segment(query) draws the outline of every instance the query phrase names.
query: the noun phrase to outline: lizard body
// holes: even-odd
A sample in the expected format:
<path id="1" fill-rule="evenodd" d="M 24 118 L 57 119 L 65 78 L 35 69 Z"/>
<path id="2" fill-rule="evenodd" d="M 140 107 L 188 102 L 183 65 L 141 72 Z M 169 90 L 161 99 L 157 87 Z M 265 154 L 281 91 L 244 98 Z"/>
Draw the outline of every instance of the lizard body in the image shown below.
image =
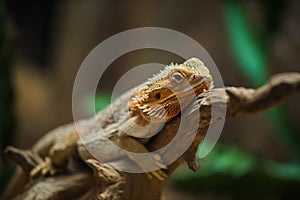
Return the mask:
<path id="1" fill-rule="evenodd" d="M 134 89 L 128 104 L 125 108 L 129 109 L 129 115 L 120 118 L 120 120 L 116 123 L 111 124 L 102 131 L 104 131 L 103 135 L 108 138 L 123 149 L 131 152 L 142 153 L 147 153 L 148 151 L 145 146 L 151 137 L 146 137 L 149 133 L 151 134 L 156 131 L 155 124 L 159 124 L 161 122 L 167 122 L 179 114 L 181 110 L 185 108 L 192 100 L 195 96 L 212 87 L 212 78 L 204 64 L 198 59 L 192 58 L 181 64 L 172 64 L 166 67 L 140 86 Z M 84 144 L 90 148 L 92 147 L 101 146 L 101 138 L 98 139 L 92 138 L 89 142 Z M 88 159 L 90 156 L 82 145 L 82 143 L 78 143 L 80 158 Z M 155 177 L 162 180 L 166 178 L 161 170 L 151 172 Z M 153 159 L 159 167 L 163 168 L 167 167 L 160 163 L 160 159 L 158 155 L 154 155 Z M 136 158 L 129 154 L 127 155 L 132 161 L 140 162 Z M 143 161 L 147 166 L 151 165 L 151 162 L 145 158 Z M 147 126 L 150 122 L 154 122 L 154 126 Z M 111 155 L 112 151 L 110 151 L 110 159 L 115 158 Z M 119 114 L 122 116 L 124 110 Z M 120 156 L 125 154 L 117 153 Z"/>
<path id="2" fill-rule="evenodd" d="M 123 149 L 132 152 L 147 153 L 146 143 L 152 138 L 147 136 L 152 130 L 146 127 L 151 122 L 158 123 L 167 122 L 179 114 L 192 100 L 191 96 L 199 94 L 213 87 L 212 78 L 203 62 L 196 58 L 192 58 L 181 64 L 172 64 L 165 67 L 164 69 L 141 85 L 127 92 L 114 101 L 111 105 L 96 115 L 97 121 L 89 119 L 78 122 L 78 124 L 84 124 L 88 129 L 85 134 L 89 135 L 89 132 L 98 132 L 112 140 L 115 144 Z M 86 147 L 101 146 L 101 138 L 90 138 L 89 142 L 82 144 L 79 137 L 75 124 L 69 124 L 53 130 L 47 134 L 34 145 L 32 149 L 45 160 L 35 167 L 30 174 L 32 176 L 51 174 L 55 174 L 57 168 L 64 167 L 70 156 L 76 156 L 84 161 L 92 157 Z M 157 170 L 149 173 L 160 180 L 164 180 L 166 176 L 162 170 Z M 167 167 L 160 163 L 160 158 L 154 156 L 157 166 L 163 168 Z M 113 152 L 109 152 L 108 159 L 117 159 L 112 156 Z M 123 116 L 125 111 L 129 111 L 129 115 Z M 137 124 L 140 128 L 137 129 L 133 124 Z M 114 116 L 111 110 L 112 106 L 114 108 Z M 116 154 L 121 155 L 118 151 Z M 129 158 L 135 160 L 129 156 Z"/>

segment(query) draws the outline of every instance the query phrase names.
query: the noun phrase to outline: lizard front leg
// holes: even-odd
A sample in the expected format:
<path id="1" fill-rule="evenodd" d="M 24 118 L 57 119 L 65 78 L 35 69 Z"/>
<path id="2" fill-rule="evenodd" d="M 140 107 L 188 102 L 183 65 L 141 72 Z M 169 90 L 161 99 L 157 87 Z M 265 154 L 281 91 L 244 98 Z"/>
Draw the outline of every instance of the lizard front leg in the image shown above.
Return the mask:
<path id="1" fill-rule="evenodd" d="M 55 135 L 52 135 L 53 139 L 52 144 L 49 148 L 49 151 L 44 155 L 40 155 L 43 157 L 44 161 L 36 166 L 30 173 L 31 177 L 33 177 L 39 175 L 45 175 L 49 174 L 53 175 L 57 173 L 59 169 L 65 166 L 66 162 L 70 156 L 75 154 L 76 150 L 76 146 L 78 138 L 78 135 L 74 128 L 75 127 L 70 125 L 66 127 L 62 127 L 56 130 Z"/>
<path id="2" fill-rule="evenodd" d="M 154 154 L 149 160 L 149 157 L 145 158 L 133 156 L 130 154 L 126 155 L 133 161 L 137 164 L 143 169 L 145 169 L 146 168 L 142 166 L 150 166 L 162 168 L 158 170 L 157 170 L 147 173 L 148 177 L 152 179 L 152 175 L 158 179 L 162 181 L 166 179 L 168 177 L 167 175 L 162 169 L 167 169 L 167 166 L 162 163 L 161 162 L 161 158 L 158 154 Z M 134 138 L 129 136 L 125 134 L 121 134 L 119 140 L 120 147 L 125 150 L 132 152 L 141 153 L 148 153 L 149 151 L 144 145 Z M 139 164 L 143 162 L 143 165 Z M 157 166 L 153 166 L 154 163 Z"/>

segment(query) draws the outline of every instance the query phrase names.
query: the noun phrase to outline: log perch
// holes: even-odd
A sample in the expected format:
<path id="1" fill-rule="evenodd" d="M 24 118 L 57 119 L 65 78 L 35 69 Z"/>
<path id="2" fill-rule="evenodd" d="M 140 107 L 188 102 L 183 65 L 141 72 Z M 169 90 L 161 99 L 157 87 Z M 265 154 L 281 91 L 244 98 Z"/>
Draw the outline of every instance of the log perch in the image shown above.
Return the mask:
<path id="1" fill-rule="evenodd" d="M 23 199 L 27 200 L 32 199 L 79 199 L 83 200 L 90 199 L 130 200 L 137 199 L 161 199 L 163 187 L 169 180 L 160 181 L 154 178 L 150 179 L 146 174 L 131 173 L 119 172 L 107 164 L 101 163 L 94 159 L 90 159 L 84 162 L 77 160 L 73 161 L 74 169 L 54 176 L 32 179 L 28 179 L 23 188 L 18 188 L 19 192 L 13 199 Z M 225 91 L 217 88 L 206 92 L 199 95 L 196 101 L 190 105 L 190 109 L 186 114 L 185 120 L 195 120 L 195 115 L 192 115 L 194 111 L 200 110 L 199 122 L 197 134 L 193 139 L 192 143 L 180 158 L 171 163 L 165 171 L 170 177 L 179 165 L 186 161 L 189 168 L 195 171 L 199 168 L 195 156 L 199 144 L 204 137 L 210 124 L 217 119 L 213 119 L 211 115 L 211 105 L 225 109 L 228 116 L 237 116 L 256 113 L 270 108 L 280 103 L 288 98 L 293 94 L 300 91 L 300 73 L 283 73 L 272 76 L 269 82 L 257 89 L 252 89 L 241 87 L 225 87 Z M 36 164 L 41 162 L 41 158 L 33 152 L 29 150 L 22 150 L 12 147 L 8 147 L 5 152 L 6 156 L 20 166 L 27 175 Z M 150 150 L 157 150 L 169 143 L 173 139 L 181 119 L 179 116 L 166 124 L 164 128 L 154 138 L 146 147 Z M 166 150 L 163 154 L 163 159 L 166 159 L 174 153 Z M 184 138 L 175 144 L 180 147 L 186 143 Z M 186 133 L 188 136 L 190 130 L 187 127 Z"/>

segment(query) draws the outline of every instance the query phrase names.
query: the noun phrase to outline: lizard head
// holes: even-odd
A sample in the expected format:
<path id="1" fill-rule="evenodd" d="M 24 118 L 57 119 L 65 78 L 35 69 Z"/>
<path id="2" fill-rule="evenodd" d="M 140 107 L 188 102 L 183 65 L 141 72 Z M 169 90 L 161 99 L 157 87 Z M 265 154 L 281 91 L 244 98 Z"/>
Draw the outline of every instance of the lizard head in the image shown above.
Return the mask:
<path id="1" fill-rule="evenodd" d="M 145 84 L 134 93 L 130 100 L 130 105 L 133 110 L 141 111 L 140 112 L 143 118 L 149 121 L 169 121 L 180 113 L 180 111 L 186 107 L 192 100 L 195 96 L 213 87 L 213 81 L 208 69 L 203 62 L 196 58 L 192 58 L 181 64 L 172 64 L 168 65 L 162 70 L 146 81 Z"/>

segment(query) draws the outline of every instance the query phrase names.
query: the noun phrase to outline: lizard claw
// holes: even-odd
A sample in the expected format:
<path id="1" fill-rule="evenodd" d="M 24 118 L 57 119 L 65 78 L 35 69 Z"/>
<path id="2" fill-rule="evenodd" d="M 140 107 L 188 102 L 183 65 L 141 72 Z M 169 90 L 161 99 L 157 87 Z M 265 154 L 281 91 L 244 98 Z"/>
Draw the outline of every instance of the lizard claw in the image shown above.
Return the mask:
<path id="1" fill-rule="evenodd" d="M 56 174 L 57 170 L 56 169 L 52 163 L 51 159 L 48 157 L 46 157 L 44 162 L 43 162 L 39 164 L 34 168 L 31 170 L 30 175 L 32 177 L 34 177 L 38 175 L 39 174 L 43 176 L 48 175 L 48 174 L 52 175 Z"/>
<path id="2" fill-rule="evenodd" d="M 168 175 L 164 172 L 161 170 L 158 170 L 154 171 L 147 173 L 149 179 L 152 179 L 152 175 L 153 176 L 159 180 L 162 181 L 166 180 L 168 177 Z"/>
<path id="3" fill-rule="evenodd" d="M 156 171 L 148 172 L 147 174 L 149 179 L 152 179 L 152 175 L 153 176 L 158 179 L 158 180 L 163 181 L 168 178 L 168 175 L 162 170 L 154 170 Z M 162 160 L 160 155 L 156 154 L 155 153 L 152 157 L 152 158 L 157 166 L 162 169 L 167 169 L 167 166 L 162 163 Z"/>
<path id="4" fill-rule="evenodd" d="M 162 160 L 160 155 L 156 154 L 155 153 L 152 157 L 155 162 L 157 166 L 163 169 L 167 169 L 167 166 L 162 163 Z"/>

